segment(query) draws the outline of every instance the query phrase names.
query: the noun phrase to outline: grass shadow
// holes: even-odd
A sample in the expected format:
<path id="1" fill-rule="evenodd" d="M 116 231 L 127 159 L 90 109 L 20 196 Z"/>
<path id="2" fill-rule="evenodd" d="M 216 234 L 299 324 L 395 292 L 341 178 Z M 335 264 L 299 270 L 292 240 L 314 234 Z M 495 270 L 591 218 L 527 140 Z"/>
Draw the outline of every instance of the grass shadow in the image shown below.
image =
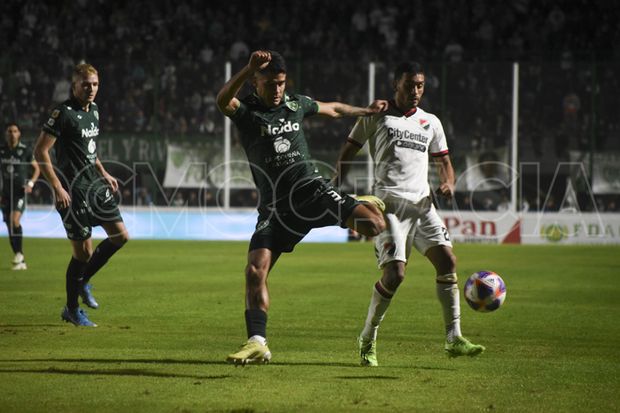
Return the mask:
<path id="1" fill-rule="evenodd" d="M 168 359 L 116 359 L 94 358 L 38 358 L 36 359 L 0 359 L 0 363 L 44 362 L 71 363 L 110 363 L 114 364 L 123 363 L 148 364 L 175 364 L 198 365 L 212 364 L 213 365 L 223 365 L 227 364 L 226 361 L 202 360 L 190 360 Z"/>
<path id="2" fill-rule="evenodd" d="M 65 325 L 59 323 L 55 324 L 0 324 L 0 329 L 7 328 L 36 328 L 45 327 L 62 328 L 66 328 L 66 325 Z"/>
<path id="3" fill-rule="evenodd" d="M 0 359 L 0 363 L 37 363 L 41 362 L 52 363 L 88 363 L 117 364 L 121 363 L 134 364 L 141 364 L 166 365 L 170 364 L 193 365 L 201 366 L 206 365 L 230 365 L 224 360 L 195 360 L 173 359 L 170 358 L 160 359 L 147 358 L 143 359 L 117 359 L 95 358 L 36 358 L 31 359 Z M 325 367 L 336 367 L 357 369 L 364 369 L 358 363 L 332 362 L 304 361 L 276 361 L 268 364 L 272 366 L 302 366 Z M 390 366 L 382 366 L 383 368 L 396 369 L 420 370 L 455 371 L 455 368 L 404 365 L 396 366 L 392 365 Z"/>
<path id="4" fill-rule="evenodd" d="M 339 379 L 348 380 L 398 380 L 401 378 L 399 377 L 392 376 L 376 375 L 370 375 L 366 376 L 336 376 L 335 378 Z"/>
<path id="5" fill-rule="evenodd" d="M 0 374 L 5 373 L 23 373 L 46 374 L 74 375 L 89 376 L 99 375 L 108 376 L 125 376 L 146 377 L 169 378 L 187 378 L 205 380 L 213 380 L 230 378 L 230 375 L 197 375 L 159 372 L 140 369 L 119 369 L 103 370 L 99 369 L 89 370 L 61 369 L 52 367 L 41 369 L 25 369 L 21 368 L 13 369 L 0 369 Z"/>

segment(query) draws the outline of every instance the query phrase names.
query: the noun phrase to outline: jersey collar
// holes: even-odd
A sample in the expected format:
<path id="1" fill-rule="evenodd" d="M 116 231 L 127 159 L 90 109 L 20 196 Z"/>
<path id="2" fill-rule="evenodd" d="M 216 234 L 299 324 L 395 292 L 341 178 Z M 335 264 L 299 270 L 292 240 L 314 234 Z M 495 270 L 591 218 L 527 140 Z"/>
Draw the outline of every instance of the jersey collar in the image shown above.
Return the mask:
<path id="1" fill-rule="evenodd" d="M 417 107 L 411 109 L 405 113 L 404 112 L 404 116 L 408 118 L 409 117 L 416 113 L 417 111 Z"/>
<path id="2" fill-rule="evenodd" d="M 390 100 L 390 105 L 394 107 L 397 111 L 401 112 L 403 116 L 408 118 L 417 112 L 417 107 L 412 108 L 405 112 L 404 112 L 399 108 L 397 106 L 395 100 Z"/>
<path id="3" fill-rule="evenodd" d="M 266 106 L 254 90 L 252 97 L 257 104 L 267 111 L 273 112 L 285 107 L 293 112 L 297 111 L 298 107 L 298 103 L 293 99 L 286 93 L 285 93 L 283 98 L 281 102 L 278 106 L 272 107 Z"/>
<path id="4" fill-rule="evenodd" d="M 74 110 L 79 111 L 84 111 L 84 110 L 80 103 L 77 99 L 72 93 L 70 99 L 71 106 Z M 92 109 L 92 104 L 93 103 L 89 104 L 89 113 Z"/>

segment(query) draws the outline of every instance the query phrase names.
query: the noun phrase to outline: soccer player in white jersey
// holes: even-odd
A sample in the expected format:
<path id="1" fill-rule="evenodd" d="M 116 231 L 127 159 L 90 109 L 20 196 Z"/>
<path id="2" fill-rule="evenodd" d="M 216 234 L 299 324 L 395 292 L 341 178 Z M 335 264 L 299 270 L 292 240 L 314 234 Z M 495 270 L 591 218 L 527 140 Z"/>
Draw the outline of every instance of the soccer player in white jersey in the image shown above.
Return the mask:
<path id="1" fill-rule="evenodd" d="M 432 202 L 428 180 L 429 156 L 433 158 L 438 167 L 440 182 L 437 194 L 448 198 L 453 196 L 455 179 L 444 131 L 440 119 L 418 107 L 424 91 L 425 77 L 421 64 L 412 62 L 398 65 L 394 73 L 394 96 L 387 111 L 359 119 L 353 128 L 339 156 L 336 180 L 341 181 L 349 169 L 347 165 L 363 145 L 368 142 L 371 155 L 374 161 L 375 195 L 385 200 L 387 229 L 374 239 L 379 268 L 384 272 L 374 286 L 366 321 L 358 342 L 362 366 L 377 366 L 376 341 L 379 324 L 383 319 L 393 296 L 404 279 L 406 266 L 412 247 L 428 258 L 436 269 L 436 292 L 442 308 L 446 331 L 445 351 L 452 357 L 467 355 L 474 356 L 483 352 L 485 347 L 472 343 L 461 335 L 459 289 L 457 283 L 456 263 L 448 233 Z"/>

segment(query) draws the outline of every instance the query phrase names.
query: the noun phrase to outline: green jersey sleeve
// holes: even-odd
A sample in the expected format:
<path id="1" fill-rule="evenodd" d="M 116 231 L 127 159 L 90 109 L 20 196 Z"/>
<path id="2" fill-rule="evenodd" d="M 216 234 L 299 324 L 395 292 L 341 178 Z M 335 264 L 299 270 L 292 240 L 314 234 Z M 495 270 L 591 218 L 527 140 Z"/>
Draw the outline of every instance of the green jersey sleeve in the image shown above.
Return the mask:
<path id="1" fill-rule="evenodd" d="M 240 100 L 239 102 L 240 102 L 239 106 L 235 112 L 231 115 L 230 116 L 231 120 L 238 122 L 245 118 L 248 112 L 248 108 L 247 104 Z"/>
<path id="2" fill-rule="evenodd" d="M 319 106 L 317 102 L 313 99 L 307 96 L 303 95 L 298 95 L 299 103 L 304 112 L 304 117 L 308 117 L 317 114 L 319 110 Z"/>
<path id="3" fill-rule="evenodd" d="M 42 128 L 44 132 L 56 137 L 61 139 L 63 127 L 66 122 L 66 115 L 60 106 L 52 111 L 49 118 L 45 123 Z"/>

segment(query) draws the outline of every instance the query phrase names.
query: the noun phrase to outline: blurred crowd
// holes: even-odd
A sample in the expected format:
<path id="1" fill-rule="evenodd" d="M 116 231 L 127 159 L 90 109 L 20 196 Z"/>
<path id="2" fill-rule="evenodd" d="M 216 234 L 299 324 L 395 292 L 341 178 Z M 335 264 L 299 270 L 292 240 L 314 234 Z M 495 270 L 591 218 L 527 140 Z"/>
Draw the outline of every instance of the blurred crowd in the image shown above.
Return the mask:
<path id="1" fill-rule="evenodd" d="M 521 159 L 527 161 L 569 160 L 569 150 L 617 149 L 620 126 L 617 97 L 620 92 L 620 47 L 620 8 L 605 0 L 516 0 L 507 3 L 482 0 L 397 0 L 287 1 L 279 0 L 266 2 L 220 1 L 75 0 L 71 1 L 3 0 L 0 5 L 0 121 L 16 121 L 34 137 L 52 105 L 69 97 L 71 68 L 82 59 L 92 63 L 100 70 L 101 88 L 97 99 L 102 111 L 101 128 L 104 133 L 146 133 L 175 137 L 198 135 L 217 138 L 223 134 L 223 118 L 215 108 L 215 97 L 224 80 L 224 62 L 232 61 L 233 72 L 246 62 L 250 51 L 260 48 L 277 49 L 289 60 L 290 88 L 321 100 L 341 100 L 356 104 L 367 104 L 367 63 L 377 62 L 377 97 L 391 96 L 389 73 L 394 63 L 404 58 L 419 60 L 427 65 L 427 94 L 423 107 L 441 116 L 454 156 L 506 145 L 511 133 L 512 61 L 521 62 L 520 115 Z M 351 124 L 312 120 L 310 131 L 313 151 L 336 151 Z"/>

